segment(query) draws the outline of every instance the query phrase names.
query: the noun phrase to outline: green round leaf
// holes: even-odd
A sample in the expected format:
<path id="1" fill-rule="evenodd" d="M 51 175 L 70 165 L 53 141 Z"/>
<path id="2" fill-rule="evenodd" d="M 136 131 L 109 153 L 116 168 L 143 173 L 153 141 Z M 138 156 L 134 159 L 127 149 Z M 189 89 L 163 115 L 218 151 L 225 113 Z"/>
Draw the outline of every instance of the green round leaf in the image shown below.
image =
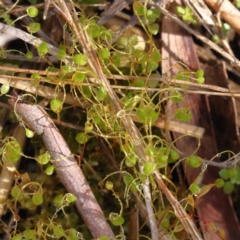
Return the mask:
<path id="1" fill-rule="evenodd" d="M 143 167 L 143 171 L 147 176 L 153 173 L 156 169 L 156 167 L 154 163 L 148 162 L 146 163 L 145 163 Z"/>
<path id="2" fill-rule="evenodd" d="M 132 154 L 128 156 L 127 157 L 125 161 L 125 163 L 127 167 L 131 167 L 135 166 L 137 161 L 137 157 L 133 154 Z"/>
<path id="3" fill-rule="evenodd" d="M 41 205 L 43 201 L 43 197 L 42 193 L 38 192 L 36 192 L 32 197 L 32 202 L 36 205 Z"/>
<path id="4" fill-rule="evenodd" d="M 60 69 L 63 74 L 65 74 L 75 72 L 75 68 L 71 66 L 69 66 L 63 65 L 65 66 L 62 65 Z"/>
<path id="5" fill-rule="evenodd" d="M 81 54 L 77 54 L 73 56 L 73 59 L 74 63 L 75 63 L 80 66 L 83 66 L 87 64 L 87 57 L 83 54 L 79 53 Z"/>
<path id="6" fill-rule="evenodd" d="M 6 94 L 9 90 L 10 89 L 10 85 L 8 81 L 7 83 L 4 83 L 1 87 L 1 93 L 2 95 Z"/>
<path id="7" fill-rule="evenodd" d="M 63 60 L 66 56 L 66 50 L 65 49 L 61 49 L 61 48 L 58 50 L 57 57 L 59 60 Z"/>
<path id="8" fill-rule="evenodd" d="M 23 237 L 22 233 L 20 233 L 16 235 L 11 238 L 11 240 L 22 240 L 23 238 Z"/>
<path id="9" fill-rule="evenodd" d="M 143 16 L 145 14 L 147 10 L 143 4 L 139 2 L 135 1 L 134 0 L 133 7 L 134 13 L 138 16 Z"/>
<path id="10" fill-rule="evenodd" d="M 193 155 L 191 157 L 190 155 L 187 159 L 187 163 L 189 167 L 193 168 L 197 168 L 202 165 L 203 161 L 202 158 L 198 157 L 200 156 Z"/>
<path id="11" fill-rule="evenodd" d="M 175 90 L 175 91 L 170 92 L 170 98 L 173 102 L 178 103 L 182 101 L 183 99 L 183 94 L 180 92 Z"/>
<path id="12" fill-rule="evenodd" d="M 20 159 L 21 155 L 21 148 L 18 142 L 16 141 L 10 141 L 5 144 L 5 150 L 3 156 L 5 161 L 8 162 L 16 162 Z"/>
<path id="13" fill-rule="evenodd" d="M 125 221 L 123 217 L 119 215 L 113 214 L 109 214 L 112 216 L 109 217 L 111 222 L 114 226 L 121 226 L 124 222 Z"/>
<path id="14" fill-rule="evenodd" d="M 153 107 L 149 106 L 141 106 L 143 107 L 139 107 L 136 111 L 136 113 L 139 119 L 142 123 L 150 125 L 154 125 L 154 123 L 155 123 L 157 119 L 159 114 L 156 112 L 155 111 Z"/>
<path id="15" fill-rule="evenodd" d="M 37 48 L 39 56 L 43 56 L 43 55 L 47 54 L 49 45 L 47 44 L 49 43 L 43 42 L 37 47 L 39 48 Z"/>
<path id="16" fill-rule="evenodd" d="M 220 177 L 225 180 L 228 180 L 230 177 L 228 169 L 221 169 L 219 172 Z"/>
<path id="17" fill-rule="evenodd" d="M 103 59 L 108 59 L 110 57 L 110 53 L 109 49 L 105 48 L 103 48 L 99 50 L 99 57 Z"/>
<path id="18" fill-rule="evenodd" d="M 33 73 L 31 76 L 32 79 L 40 79 L 42 77 L 37 73 Z"/>
<path id="19" fill-rule="evenodd" d="M 134 79 L 133 84 L 134 86 L 139 87 L 144 87 L 145 85 L 145 81 L 141 79 Z"/>
<path id="20" fill-rule="evenodd" d="M 145 73 L 150 73 L 158 69 L 159 65 L 157 62 L 149 60 L 150 61 L 145 61 L 141 64 L 142 68 L 142 72 Z"/>
<path id="21" fill-rule="evenodd" d="M 205 79 L 204 77 L 199 77 L 196 79 L 197 83 L 201 84 L 204 83 Z"/>
<path id="22" fill-rule="evenodd" d="M 110 181 L 106 181 L 105 185 L 106 189 L 110 190 L 113 189 L 113 185 L 114 186 L 112 182 Z"/>
<path id="23" fill-rule="evenodd" d="M 25 132 L 27 137 L 30 138 L 32 138 L 34 136 L 34 132 L 27 128 L 25 128 Z"/>
<path id="24" fill-rule="evenodd" d="M 178 108 L 175 113 L 175 118 L 176 116 L 177 120 L 182 121 L 182 122 L 189 121 L 191 118 L 192 117 L 190 112 L 189 109 L 188 109 L 184 107 L 180 108 Z"/>
<path id="25" fill-rule="evenodd" d="M 153 23 L 154 24 L 150 24 L 148 27 L 149 32 L 154 35 L 156 35 L 159 31 L 159 24 Z"/>
<path id="26" fill-rule="evenodd" d="M 196 71 L 196 76 L 199 77 L 203 77 L 204 73 L 205 72 L 201 69 L 200 69 Z"/>
<path id="27" fill-rule="evenodd" d="M 153 61 L 158 63 L 162 58 L 162 56 L 158 49 L 156 49 L 154 48 L 149 56 L 149 59 Z"/>
<path id="28" fill-rule="evenodd" d="M 168 157 L 166 155 L 160 154 L 156 159 L 156 163 L 158 168 L 166 167 L 168 163 Z"/>
<path id="29" fill-rule="evenodd" d="M 170 152 L 169 158 L 170 157 L 168 160 L 170 162 L 174 162 L 178 160 L 180 156 L 178 152 L 175 150 L 171 149 Z"/>
<path id="30" fill-rule="evenodd" d="M 33 53 L 30 51 L 28 51 L 25 55 L 26 58 L 28 59 L 32 59 L 33 57 Z"/>
<path id="31" fill-rule="evenodd" d="M 85 132 L 81 132 L 77 134 L 76 138 L 75 138 L 78 143 L 82 144 L 86 143 L 89 139 L 89 137 Z"/>
<path id="32" fill-rule="evenodd" d="M 72 203 L 76 201 L 77 199 L 78 198 L 74 195 L 70 193 L 66 194 L 66 201 L 70 203 Z"/>
<path id="33" fill-rule="evenodd" d="M 224 185 L 224 180 L 220 178 L 219 178 L 215 180 L 215 184 L 217 188 L 222 188 Z"/>
<path id="34" fill-rule="evenodd" d="M 235 187 L 234 188 L 234 183 L 233 185 L 230 181 L 226 181 L 224 184 L 223 189 L 224 193 L 227 194 L 231 194 L 233 191 Z"/>
<path id="35" fill-rule="evenodd" d="M 126 37 L 121 37 L 117 40 L 116 45 L 116 47 L 119 49 L 123 49 L 128 46 L 128 38 Z"/>
<path id="36" fill-rule="evenodd" d="M 63 194 L 58 194 L 58 195 L 54 197 L 53 202 L 55 206 L 59 206 L 62 205 L 64 196 Z"/>
<path id="37" fill-rule="evenodd" d="M 27 8 L 27 12 L 28 16 L 32 17 L 36 17 L 38 14 L 38 9 L 36 7 L 32 6 Z"/>
<path id="38" fill-rule="evenodd" d="M 86 133 L 88 133 L 92 132 L 93 128 L 93 124 L 89 121 L 86 121 L 85 124 L 85 128 L 84 129 Z"/>
<path id="39" fill-rule="evenodd" d="M 23 231 L 23 232 L 24 239 L 31 240 L 29 239 L 33 240 L 36 240 L 37 239 L 36 236 L 37 232 L 35 230 L 27 229 Z"/>
<path id="40" fill-rule="evenodd" d="M 190 185 L 189 190 L 194 194 L 198 194 L 199 193 L 201 188 L 199 186 L 196 182 L 194 182 Z"/>
<path id="41" fill-rule="evenodd" d="M 100 33 L 100 29 L 98 25 L 94 24 L 93 24 L 89 26 L 87 30 L 89 35 L 90 36 L 94 39 L 99 37 Z"/>
<path id="42" fill-rule="evenodd" d="M 151 145 L 147 145 L 145 149 L 145 153 L 151 158 L 155 157 L 157 154 L 157 148 L 155 148 L 155 147 Z"/>
<path id="43" fill-rule="evenodd" d="M 52 99 L 50 102 L 50 107 L 52 111 L 56 113 L 60 113 L 62 109 L 63 103 L 61 100 L 56 99 Z"/>
<path id="44" fill-rule="evenodd" d="M 48 163 L 49 162 L 51 157 L 50 154 L 46 152 L 46 153 L 43 154 L 38 157 L 37 160 L 40 164 L 44 165 Z"/>
<path id="45" fill-rule="evenodd" d="M 83 235 L 81 234 L 83 233 L 78 232 L 73 228 L 71 228 L 66 231 L 65 232 L 66 236 L 67 236 L 66 240 L 75 240 L 84 239 Z"/>
<path id="46" fill-rule="evenodd" d="M 50 165 L 50 167 L 49 165 L 45 171 L 46 174 L 50 176 L 51 175 L 53 174 L 54 170 L 55 169 L 53 165 Z"/>
<path id="47" fill-rule="evenodd" d="M 20 196 L 21 190 L 19 186 L 15 185 L 11 190 L 11 196 L 16 199 L 17 198 Z"/>
<path id="48" fill-rule="evenodd" d="M 108 95 L 107 92 L 103 86 L 101 86 L 98 90 L 96 96 L 96 97 L 98 101 L 104 101 L 104 100 L 107 96 Z"/>
<path id="49" fill-rule="evenodd" d="M 220 38 L 217 34 L 213 34 L 212 39 L 213 42 L 217 44 L 220 44 L 221 43 L 221 39 Z"/>
<path id="50" fill-rule="evenodd" d="M 75 73 L 72 78 L 74 82 L 81 83 L 85 80 L 86 76 L 85 74 L 81 73 Z"/>
<path id="51" fill-rule="evenodd" d="M 62 227 L 63 226 L 57 225 L 53 227 L 53 232 L 57 239 L 58 239 L 65 236 L 65 233 Z"/>
<path id="52" fill-rule="evenodd" d="M 33 22 L 29 23 L 29 25 L 27 27 L 28 32 L 33 33 L 31 34 L 38 32 L 39 31 L 41 27 L 40 23 Z"/>
<path id="53" fill-rule="evenodd" d="M 135 182 L 132 181 L 134 180 L 133 177 L 131 175 L 127 174 L 126 176 L 125 174 L 123 181 L 124 179 L 124 183 L 128 186 L 131 184 L 130 188 L 132 192 L 133 190 L 133 192 L 137 191 L 137 186 Z"/>
<path id="54" fill-rule="evenodd" d="M 178 16 L 182 16 L 185 15 L 186 11 L 185 13 L 185 8 L 181 6 L 177 6 L 176 9 L 176 13 Z"/>

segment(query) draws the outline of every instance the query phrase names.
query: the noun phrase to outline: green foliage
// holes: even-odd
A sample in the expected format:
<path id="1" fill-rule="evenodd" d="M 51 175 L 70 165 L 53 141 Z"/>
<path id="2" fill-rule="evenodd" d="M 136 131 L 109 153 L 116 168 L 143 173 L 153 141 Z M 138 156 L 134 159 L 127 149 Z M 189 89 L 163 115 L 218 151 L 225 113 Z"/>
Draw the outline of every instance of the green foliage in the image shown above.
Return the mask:
<path id="1" fill-rule="evenodd" d="M 223 33 L 225 37 L 227 36 L 231 29 L 231 26 L 227 23 L 225 21 L 222 25 L 222 27 Z"/>
<path id="2" fill-rule="evenodd" d="M 83 66 L 87 64 L 87 57 L 83 54 L 79 53 L 81 54 L 77 54 L 73 56 L 73 59 L 74 63 L 75 63 L 80 66 Z"/>
<path id="3" fill-rule="evenodd" d="M 149 8 L 146 4 L 135 1 L 133 5 L 133 9 L 147 35 L 147 39 L 142 40 L 136 35 L 124 35 L 114 42 L 115 33 L 105 27 L 96 25 L 96 17 L 88 19 L 83 11 L 77 15 L 85 33 L 89 35 L 89 43 L 96 52 L 96 58 L 100 63 L 98 71 L 102 71 L 110 76 L 109 81 L 120 100 L 117 104 L 123 108 L 117 112 L 109 93 L 102 81 L 92 68 L 89 60 L 69 23 L 63 27 L 67 34 L 56 48 L 54 57 L 58 59 L 58 63 L 52 63 L 48 55 L 52 54 L 53 48 L 49 42 L 38 42 L 36 47 L 41 60 L 45 60 L 49 65 L 44 73 L 33 73 L 30 78 L 32 84 L 37 87 L 43 86 L 54 90 L 50 102 L 50 117 L 55 117 L 52 112 L 57 114 L 60 131 L 64 136 L 74 155 L 78 155 L 81 167 L 99 203 L 106 204 L 105 215 L 109 214 L 109 221 L 114 227 L 114 231 L 123 234 L 129 223 L 129 216 L 136 203 L 132 193 L 140 197 L 139 201 L 145 201 L 142 187 L 147 179 L 151 187 L 153 200 L 152 205 L 159 225 L 177 239 L 176 220 L 171 214 L 167 200 L 158 189 L 153 174 L 159 172 L 173 194 L 178 197 L 181 193 L 174 191 L 180 187 L 172 181 L 172 172 L 182 159 L 186 159 L 188 166 L 195 168 L 200 167 L 203 163 L 203 159 L 195 155 L 182 158 L 173 141 L 164 138 L 168 133 L 168 121 L 162 132 L 154 126 L 160 120 L 165 119 L 165 113 L 163 107 L 169 99 L 173 102 L 182 104 L 176 111 L 173 117 L 182 122 L 191 120 L 190 108 L 184 104 L 184 95 L 179 88 L 184 88 L 182 84 L 172 84 L 172 79 L 189 82 L 193 80 L 200 84 L 204 83 L 204 72 L 200 69 L 194 72 L 181 66 L 175 76 L 169 76 L 169 81 L 163 82 L 159 81 L 160 76 L 158 72 L 162 59 L 162 55 L 154 43 L 153 35 L 158 34 L 159 30 L 161 14 L 158 8 Z M 20 145 L 13 139 L 9 139 L 3 143 L 0 151 L 3 161 L 3 168 L 10 162 L 16 162 L 22 155 L 29 159 L 29 167 L 33 172 L 26 176 L 19 174 L 11 191 L 11 199 L 9 199 L 9 209 L 17 206 L 32 213 L 26 217 L 26 225 L 20 222 L 17 230 L 12 233 L 12 239 L 30 239 L 51 238 L 72 240 L 84 238 L 91 239 L 85 225 L 79 219 L 75 209 L 71 205 L 78 199 L 73 194 L 65 192 L 56 175 L 55 168 L 51 163 L 51 157 L 37 137 L 26 123 L 22 123 L 33 147 L 30 151 L 36 151 L 34 158 L 23 155 Z M 221 188 L 228 194 L 232 192 L 235 184 L 240 184 L 238 168 L 219 173 L 223 179 L 219 179 L 214 182 L 214 186 Z M 131 140 L 132 129 L 125 129 L 126 116 L 133 117 L 140 134 L 138 139 Z M 196 23 L 192 13 L 186 8 L 176 8 L 183 20 L 189 23 Z M 195 181 L 189 187 L 190 192 L 195 195 L 200 195 L 205 191 L 209 190 L 211 186 L 202 187 Z M 31 6 L 27 8 L 27 15 L 40 22 L 41 10 Z M 32 34 L 37 33 L 42 26 L 37 22 L 31 22 L 26 29 Z M 77 103 L 63 108 L 64 101 L 69 98 L 70 93 Z M 142 158 L 136 151 L 140 141 L 143 145 L 142 154 L 147 155 Z M 10 87 L 8 83 L 1 87 L 1 95 L 6 94 Z M 60 114 L 62 121 L 79 130 L 72 130 L 65 125 L 61 128 Z M 27 51 L 24 56 L 29 60 L 33 58 L 33 51 Z M 95 182 L 104 179 L 100 191 Z M 140 231 L 148 237 L 144 226 Z M 120 207 L 119 213 L 110 212 Z M 33 216 L 37 210 L 42 215 Z M 32 4 L 38 4 L 35 0 L 31 0 Z M 109 239 L 103 236 L 98 239 Z M 59 93 L 63 93 L 64 97 L 60 97 Z M 43 99 L 36 97 L 38 102 Z M 78 232 L 80 228 L 83 233 Z"/>
<path id="4" fill-rule="evenodd" d="M 111 213 L 109 216 L 109 218 L 111 222 L 114 226 L 119 226 L 123 225 L 124 221 L 124 218 L 121 216 L 115 213 Z"/>
<path id="5" fill-rule="evenodd" d="M 137 115 L 140 121 L 143 123 L 151 126 L 154 125 L 154 124 L 157 119 L 159 114 L 155 111 L 153 107 L 149 106 L 142 105 L 144 106 L 139 107 L 136 112 Z"/>
<path id="6" fill-rule="evenodd" d="M 27 7 L 27 12 L 28 16 L 32 17 L 36 17 L 38 14 L 38 9 L 36 7 L 32 6 L 28 8 Z"/>
<path id="7" fill-rule="evenodd" d="M 46 53 L 47 55 L 49 45 L 47 44 L 49 43 L 43 42 L 37 47 L 39 48 L 37 48 L 39 56 L 41 57 L 45 55 Z"/>
<path id="8" fill-rule="evenodd" d="M 173 102 L 178 103 L 182 101 L 183 99 L 183 94 L 181 92 L 174 90 L 170 92 L 170 98 Z"/>
<path id="9" fill-rule="evenodd" d="M 197 83 L 202 84 L 204 81 L 205 80 L 203 76 L 204 74 L 203 70 L 201 69 L 197 70 L 196 72 L 197 80 L 196 78 Z"/>
<path id="10" fill-rule="evenodd" d="M 53 165 L 51 165 L 47 167 L 45 171 L 46 174 L 48 175 L 52 175 L 55 169 Z"/>
<path id="11" fill-rule="evenodd" d="M 59 60 L 63 60 L 66 56 L 67 55 L 66 50 L 64 46 L 60 45 L 59 48 L 57 55 L 57 57 Z"/>
<path id="12" fill-rule="evenodd" d="M 197 193 L 198 195 L 201 189 L 199 185 L 195 182 L 194 182 L 190 185 L 189 189 L 192 193 L 193 194 L 197 195 Z"/>
<path id="13" fill-rule="evenodd" d="M 10 88 L 10 84 L 8 82 L 6 83 L 1 86 L 1 91 L 0 89 L 1 95 L 0 96 L 5 94 L 8 93 L 8 92 Z"/>
<path id="14" fill-rule="evenodd" d="M 31 33 L 33 34 L 38 32 L 39 31 L 41 27 L 40 23 L 35 22 L 31 22 L 27 27 L 27 30 Z M 42 45 L 39 49 L 39 54 L 40 56 L 45 54 L 48 52 L 46 51 L 45 53 L 44 49 L 44 46 Z M 43 51 L 44 53 L 42 53 Z M 46 43 L 45 44 L 46 46 Z"/>
<path id="15" fill-rule="evenodd" d="M 185 122 L 191 120 L 191 116 L 192 117 L 190 112 L 188 108 L 184 107 L 180 108 L 178 108 L 175 113 L 175 115 L 176 119 L 182 122 Z"/>
<path id="16" fill-rule="evenodd" d="M 194 14 L 189 7 L 177 6 L 176 9 L 176 14 L 181 17 L 183 21 L 189 24 L 191 23 L 192 24 L 198 24 L 198 21 Z"/>
<path id="17" fill-rule="evenodd" d="M 20 159 L 21 153 L 21 148 L 19 144 L 15 139 L 9 138 L 7 142 L 4 145 L 2 149 L 2 153 L 3 161 L 5 162 L 9 162 L 9 163 L 13 162 L 13 163 L 18 161 Z"/>
<path id="18" fill-rule="evenodd" d="M 219 178 L 215 180 L 215 184 L 217 188 L 222 188 L 224 185 L 224 180 Z"/>
<path id="19" fill-rule="evenodd" d="M 137 162 L 137 157 L 133 154 L 131 154 L 127 156 L 125 162 L 126 166 L 129 167 L 134 167 L 135 166 Z"/>
<path id="20" fill-rule="evenodd" d="M 197 168 L 203 164 L 203 162 L 202 158 L 198 157 L 200 156 L 193 155 L 191 157 L 190 155 L 187 159 L 187 162 L 188 166 L 193 168 Z"/>
<path id="21" fill-rule="evenodd" d="M 30 138 L 32 138 L 34 136 L 34 132 L 27 128 L 25 128 L 25 132 L 27 137 Z"/>
<path id="22" fill-rule="evenodd" d="M 227 169 L 221 169 L 219 172 L 220 177 L 224 179 L 225 180 L 230 180 L 233 184 L 237 183 L 235 184 L 240 184 L 240 167 L 238 166 L 233 168 Z"/>
<path id="23" fill-rule="evenodd" d="M 229 181 L 227 181 L 224 183 L 223 190 L 225 194 L 231 194 L 234 190 L 235 186 L 234 188 L 234 184 Z"/>
<path id="24" fill-rule="evenodd" d="M 6 14 L 1 15 L 1 18 L 3 18 L 3 22 L 10 26 L 14 26 L 13 19 L 12 21 L 11 16 L 12 15 L 8 14 L 4 13 Z"/>
<path id="25" fill-rule="evenodd" d="M 156 169 L 156 168 L 155 164 L 151 162 L 148 162 L 144 164 L 143 169 L 144 174 L 148 175 L 147 176 L 152 174 Z"/>
<path id="26" fill-rule="evenodd" d="M 81 132 L 79 133 L 78 133 L 76 137 L 76 141 L 81 144 L 82 144 L 86 143 L 89 139 L 89 137 L 86 133 L 82 132 Z"/>
<path id="27" fill-rule="evenodd" d="M 38 156 L 37 160 L 40 164 L 44 165 L 48 163 L 49 162 L 51 157 L 49 153 L 47 153 L 47 152 L 43 154 Z"/>
<path id="28" fill-rule="evenodd" d="M 32 197 L 32 200 L 35 205 L 41 205 L 43 202 L 43 197 L 41 192 L 39 192 L 35 193 Z"/>
<path id="29" fill-rule="evenodd" d="M 61 100 L 57 99 L 54 99 L 50 101 L 50 107 L 52 111 L 56 113 L 60 113 L 62 109 L 63 105 L 63 102 Z"/>
<path id="30" fill-rule="evenodd" d="M 30 51 L 28 51 L 25 55 L 27 59 L 32 59 L 33 57 L 33 53 Z"/>

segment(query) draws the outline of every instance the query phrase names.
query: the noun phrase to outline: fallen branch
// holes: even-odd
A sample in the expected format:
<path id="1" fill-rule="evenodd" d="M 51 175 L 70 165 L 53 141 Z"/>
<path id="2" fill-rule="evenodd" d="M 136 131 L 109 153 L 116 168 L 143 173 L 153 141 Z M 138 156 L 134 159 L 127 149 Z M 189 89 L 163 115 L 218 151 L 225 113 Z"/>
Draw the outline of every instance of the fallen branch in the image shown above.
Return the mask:
<path id="1" fill-rule="evenodd" d="M 48 151 L 51 156 L 52 162 L 60 179 L 68 192 L 71 193 L 77 197 L 75 204 L 85 223 L 95 238 L 102 236 L 107 236 L 111 239 L 114 239 L 114 235 L 106 220 L 104 215 L 93 194 L 81 170 L 70 151 L 69 148 L 52 120 L 44 110 L 44 109 L 37 105 L 31 105 L 19 102 L 17 102 L 15 98 L 11 98 L 9 102 L 14 108 L 16 112 L 22 119 L 36 134 L 41 135 Z"/>

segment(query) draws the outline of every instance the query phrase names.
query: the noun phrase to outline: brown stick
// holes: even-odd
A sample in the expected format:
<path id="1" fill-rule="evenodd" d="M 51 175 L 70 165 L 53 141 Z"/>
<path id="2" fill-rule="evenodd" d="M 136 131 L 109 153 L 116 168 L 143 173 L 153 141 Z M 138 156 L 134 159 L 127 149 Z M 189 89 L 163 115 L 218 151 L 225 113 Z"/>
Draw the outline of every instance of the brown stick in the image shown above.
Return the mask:
<path id="1" fill-rule="evenodd" d="M 107 236 L 111 239 L 114 239 L 114 235 L 104 216 L 104 215 L 93 194 L 81 170 L 70 151 L 69 148 L 52 120 L 44 110 L 40 106 L 27 104 L 18 102 L 17 104 L 13 98 L 8 101 L 15 109 L 16 113 L 20 115 L 22 119 L 36 134 L 41 135 L 47 149 L 51 156 L 53 164 L 60 179 L 64 185 L 67 191 L 75 195 L 77 199 L 75 203 L 80 214 L 94 237 L 95 238 L 102 236 Z"/>

